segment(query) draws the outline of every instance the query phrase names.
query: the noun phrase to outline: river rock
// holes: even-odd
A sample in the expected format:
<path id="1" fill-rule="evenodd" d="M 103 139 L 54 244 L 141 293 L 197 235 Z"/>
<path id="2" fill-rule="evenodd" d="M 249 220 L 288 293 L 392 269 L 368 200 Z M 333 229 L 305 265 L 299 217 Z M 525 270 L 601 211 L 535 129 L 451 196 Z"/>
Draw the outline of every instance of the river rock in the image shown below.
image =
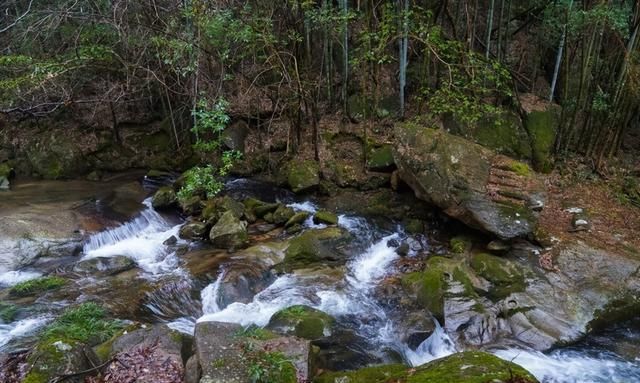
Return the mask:
<path id="1" fill-rule="evenodd" d="M 177 201 L 177 197 L 175 192 L 171 186 L 165 186 L 158 189 L 152 198 L 152 206 L 156 209 L 163 209 L 171 207 L 176 205 Z"/>
<path id="2" fill-rule="evenodd" d="M 400 364 L 384 365 L 364 368 L 356 371 L 348 372 L 325 373 L 315 380 L 316 383 L 334 383 L 338 382 L 361 383 L 385 383 L 394 381 L 465 383 L 478 382 L 491 382 L 502 383 L 515 381 L 525 383 L 537 383 L 538 381 L 533 375 L 517 364 L 501 359 L 491 354 L 473 351 L 467 351 L 438 359 L 418 367 L 408 367 Z"/>
<path id="3" fill-rule="evenodd" d="M 437 206 L 450 216 L 472 227 L 495 235 L 503 239 L 508 239 L 527 236 L 535 229 L 537 222 L 537 213 L 528 208 L 529 201 L 544 200 L 544 186 L 526 164 L 508 158 L 463 138 L 451 135 L 441 130 L 432 129 L 411 123 L 396 124 L 394 131 L 397 139 L 394 155 L 401 179 L 412 188 L 417 197 Z"/>
<path id="4" fill-rule="evenodd" d="M 284 205 L 280 205 L 273 213 L 271 223 L 278 225 L 283 225 L 291 219 L 295 214 L 295 212 L 293 208 Z"/>
<path id="5" fill-rule="evenodd" d="M 271 339 L 258 339 L 271 337 L 263 331 L 263 337 L 254 336 L 249 332 L 244 331 L 243 327 L 237 324 L 205 321 L 196 324 L 195 335 L 196 354 L 197 360 L 202 372 L 199 383 L 252 383 L 250 372 L 251 366 L 259 366 L 262 370 L 265 381 L 284 383 L 296 383 L 300 379 L 306 380 L 308 376 L 308 362 L 310 346 L 309 342 L 301 339 L 290 337 L 275 337 Z M 275 365 L 269 363 L 270 356 L 280 352 L 287 360 Z"/>
<path id="6" fill-rule="evenodd" d="M 322 210 L 315 213 L 313 218 L 313 222 L 316 224 L 338 225 L 338 217 L 336 214 L 323 210 Z"/>
<path id="7" fill-rule="evenodd" d="M 210 229 L 209 238 L 215 247 L 227 249 L 235 249 L 244 247 L 248 241 L 247 224 L 245 221 L 241 221 L 230 211 L 228 211 L 223 214 L 215 225 Z"/>
<path id="8" fill-rule="evenodd" d="M 79 262 L 74 266 L 73 271 L 78 273 L 100 275 L 114 275 L 134 268 L 136 264 L 133 260 L 125 256 L 117 255 L 118 256 L 104 257 L 99 257 L 86 259 Z"/>
<path id="9" fill-rule="evenodd" d="M 203 238 L 207 231 L 207 225 L 202 222 L 187 222 L 180 228 L 179 233 L 180 238 L 187 239 L 196 239 Z"/>
<path id="10" fill-rule="evenodd" d="M 319 310 L 306 306 L 296 305 L 279 311 L 272 316 L 267 327 L 274 332 L 286 335 L 294 335 L 300 338 L 311 340 L 330 335 L 331 327 L 335 321 L 331 316 Z"/>
<path id="11" fill-rule="evenodd" d="M 305 211 L 301 211 L 296 213 L 285 223 L 285 227 L 288 228 L 298 225 L 302 225 L 307 219 L 310 215 L 310 213 Z"/>
<path id="12" fill-rule="evenodd" d="M 307 267 L 321 263 L 328 264 L 334 264 L 344 262 L 346 256 L 339 249 L 350 241 L 350 236 L 348 232 L 338 227 L 331 227 L 323 229 L 315 229 L 306 231 L 291 240 L 285 253 L 285 257 L 282 266 L 285 270 Z"/>
<path id="13" fill-rule="evenodd" d="M 320 172 L 319 165 L 314 161 L 307 160 L 305 161 L 290 161 L 287 167 L 286 176 L 287 184 L 293 192 L 300 193 L 309 191 L 319 186 L 320 182 Z"/>

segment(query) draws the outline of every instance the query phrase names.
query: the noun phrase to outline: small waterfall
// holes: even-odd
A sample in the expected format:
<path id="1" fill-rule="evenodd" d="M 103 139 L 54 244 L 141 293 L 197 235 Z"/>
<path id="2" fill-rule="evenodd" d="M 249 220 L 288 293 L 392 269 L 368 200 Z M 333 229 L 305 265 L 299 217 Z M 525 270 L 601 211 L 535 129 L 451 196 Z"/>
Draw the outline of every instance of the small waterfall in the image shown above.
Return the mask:
<path id="1" fill-rule="evenodd" d="M 89 239 L 83 248 L 83 253 L 88 254 L 101 248 L 116 244 L 120 242 L 146 234 L 165 230 L 170 226 L 165 219 L 152 208 L 151 203 L 151 198 L 147 198 L 142 202 L 146 207 L 139 215 L 131 221 L 118 227 L 94 234 Z"/>
<path id="2" fill-rule="evenodd" d="M 403 354 L 406 360 L 413 366 L 418 366 L 438 358 L 441 358 L 457 352 L 457 350 L 454 343 L 436 320 L 436 326 L 434 332 L 425 340 L 419 345 L 415 351 L 405 345 L 403 348 Z"/>
<path id="3" fill-rule="evenodd" d="M 225 271 L 221 271 L 218 276 L 215 282 L 211 283 L 202 290 L 201 294 L 202 306 L 202 310 L 204 314 L 211 314 L 221 311 L 218 303 L 220 286 L 225 275 Z"/>
<path id="4" fill-rule="evenodd" d="M 95 234 L 90 237 L 83 249 L 86 258 L 100 257 L 125 256 L 135 260 L 140 267 L 151 274 L 157 274 L 175 271 L 177 267 L 178 261 L 174 253 L 169 251 L 163 243 L 167 238 L 178 235 L 179 225 L 174 226 L 166 220 L 152 208 L 150 197 L 142 203 L 147 207 L 135 219 L 118 227 Z"/>
<path id="5" fill-rule="evenodd" d="M 50 321 L 52 318 L 48 316 L 41 316 L 37 317 L 34 317 L 21 320 L 7 324 L 0 323 L 0 352 L 10 341 L 30 335 Z"/>
<path id="6" fill-rule="evenodd" d="M 380 279 L 389 272 L 389 267 L 393 261 L 399 257 L 395 251 L 395 248 L 387 245 L 390 240 L 399 238 L 398 233 L 386 236 L 370 247 L 353 262 L 349 267 L 353 277 L 350 281 L 356 288 L 365 289 L 371 288 L 373 283 Z"/>

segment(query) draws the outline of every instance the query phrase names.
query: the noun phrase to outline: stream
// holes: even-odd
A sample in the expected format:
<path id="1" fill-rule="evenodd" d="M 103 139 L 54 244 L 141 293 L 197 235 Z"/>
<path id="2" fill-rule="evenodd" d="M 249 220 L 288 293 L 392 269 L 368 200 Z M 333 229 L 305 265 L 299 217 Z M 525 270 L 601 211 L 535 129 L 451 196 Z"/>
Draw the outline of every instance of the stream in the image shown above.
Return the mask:
<path id="1" fill-rule="evenodd" d="M 393 304 L 382 299 L 378 289 L 385 279 L 400 273 L 397 266 L 400 256 L 396 251 L 399 241 L 407 237 L 404 228 L 396 222 L 382 222 L 347 211 L 339 212 L 339 226 L 347 230 L 355 239 L 345 266 L 280 274 L 264 289 L 247 302 L 234 302 L 224 306 L 220 296 L 221 284 L 229 265 L 223 261 L 211 279 L 193 275 L 185 264 L 184 254 L 202 249 L 201 245 L 180 239 L 174 244 L 167 244 L 167 238 L 176 237 L 183 220 L 174 215 L 155 212 L 148 197 L 142 201 L 139 213 L 113 227 L 93 234 L 84 240 L 79 257 L 84 260 L 99 257 L 125 256 L 135 261 L 137 268 L 127 273 L 129 280 L 123 281 L 111 276 L 113 283 L 96 276 L 74 275 L 75 292 L 66 294 L 49 293 L 29 302 L 16 302 L 21 307 L 16 320 L 10 323 L 0 323 L 0 352 L 17 350 L 28 345 L 40 329 L 52 320 L 62 308 L 76 301 L 90 300 L 97 296 L 106 301 L 124 299 L 128 292 L 125 288 L 105 296 L 101 294 L 114 286 L 154 286 L 144 292 L 140 307 L 127 307 L 131 320 L 166 322 L 174 329 L 191 334 L 198 321 L 218 321 L 260 326 L 267 325 L 272 315 L 281 309 L 296 305 L 307 305 L 325 312 L 336 318 L 338 330 L 352 335 L 344 346 L 360 355 L 355 364 L 402 362 L 414 366 L 461 351 L 437 322 L 433 333 L 413 349 L 403 336 L 402 318 Z M 603 333 L 588 336 L 581 342 L 545 353 L 518 347 L 488 349 L 495 355 L 523 366 L 544 383 L 608 382 L 640 382 L 640 322 L 636 320 L 626 323 L 619 323 Z M 235 197 L 252 195 L 265 200 L 280 200 L 296 210 L 314 212 L 323 207 L 320 200 L 296 200 L 294 196 L 278 189 L 268 190 L 250 181 L 235 180 L 227 183 L 227 192 Z M 74 260 L 66 260 L 53 266 L 33 264 L 25 267 L 7 262 L 0 263 L 0 290 L 44 274 L 53 269 L 62 272 L 71 272 Z M 309 219 L 304 224 L 305 230 L 324 227 Z M 425 248 L 430 247 L 430 238 L 421 236 L 420 241 Z M 110 303 L 117 307 L 130 305 L 127 301 Z M 416 252 L 410 251 L 406 258 L 414 257 Z M 326 333 L 327 339 L 337 334 Z"/>

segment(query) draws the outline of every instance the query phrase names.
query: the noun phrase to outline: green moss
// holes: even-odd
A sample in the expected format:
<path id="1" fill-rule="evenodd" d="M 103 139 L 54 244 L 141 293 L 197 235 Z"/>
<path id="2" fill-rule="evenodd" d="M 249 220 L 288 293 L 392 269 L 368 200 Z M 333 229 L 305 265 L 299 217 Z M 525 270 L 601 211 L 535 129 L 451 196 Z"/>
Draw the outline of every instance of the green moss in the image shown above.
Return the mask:
<path id="1" fill-rule="evenodd" d="M 252 325 L 237 331 L 234 335 L 235 337 L 255 339 L 258 340 L 266 340 L 273 339 L 277 337 L 277 335 L 270 331 L 257 326 Z"/>
<path id="2" fill-rule="evenodd" d="M 296 213 L 285 223 L 285 227 L 288 228 L 303 224 L 307 219 L 310 215 L 310 213 L 305 211 L 301 211 Z"/>
<path id="3" fill-rule="evenodd" d="M 330 227 L 323 229 L 306 231 L 291 240 L 289 246 L 285 252 L 285 258 L 283 262 L 285 269 L 308 266 L 321 261 L 330 261 L 336 259 L 335 251 L 332 244 L 348 239 L 348 234 L 338 227 Z"/>
<path id="4" fill-rule="evenodd" d="M 515 265 L 507 260 L 490 254 L 480 253 L 472 256 L 470 263 L 471 268 L 483 278 L 492 283 L 492 287 L 489 292 L 489 297 L 494 300 L 502 299 L 515 292 L 520 292 L 525 290 L 526 286 L 524 275 L 522 271 Z"/>
<path id="5" fill-rule="evenodd" d="M 325 329 L 331 327 L 335 320 L 329 315 L 319 310 L 314 309 L 308 306 L 296 305 L 282 310 L 273 315 L 269 323 L 269 327 L 281 331 L 284 329 L 288 332 L 292 329 L 293 334 L 301 338 L 312 340 L 320 338 L 324 335 Z"/>
<path id="6" fill-rule="evenodd" d="M 0 302 L 0 320 L 5 323 L 9 323 L 13 321 L 14 320 L 17 313 L 17 308 L 15 305 L 3 302 Z"/>
<path id="7" fill-rule="evenodd" d="M 287 180 L 288 184 L 295 193 L 303 192 L 318 186 L 320 181 L 319 174 L 319 165 L 314 161 L 292 162 L 289 165 L 287 176 Z"/>
<path id="8" fill-rule="evenodd" d="M 39 371 L 34 370 L 30 370 L 27 374 L 22 382 L 25 383 L 48 383 L 49 379 L 49 375 Z"/>
<path id="9" fill-rule="evenodd" d="M 493 355 L 482 352 L 462 352 L 444 358 L 438 359 L 418 367 L 412 368 L 397 364 L 369 367 L 354 371 L 325 373 L 315 379 L 313 383 L 333 383 L 338 382 L 361 383 L 387 383 L 391 382 L 412 383 L 503 383 L 515 381 L 523 383 L 538 383 L 535 377 L 518 365 L 501 359 Z"/>
<path id="10" fill-rule="evenodd" d="M 262 351 L 252 354 L 249 361 L 249 375 L 252 382 L 259 383 L 297 383 L 297 372 L 295 367 L 292 362 L 285 357 L 281 352 L 266 352 Z"/>
<path id="11" fill-rule="evenodd" d="M 598 310 L 594 313 L 594 318 L 588 325 L 589 331 L 599 331 L 607 328 L 612 323 L 619 323 L 636 317 L 638 312 L 640 312 L 640 298 L 632 295 L 623 295 L 607 303 L 602 309 Z"/>
<path id="12" fill-rule="evenodd" d="M 513 171 L 515 173 L 520 176 L 527 177 L 531 176 L 531 170 L 527 164 L 517 161 L 511 161 L 509 164 L 509 170 Z"/>
<path id="13" fill-rule="evenodd" d="M 374 383 L 401 382 L 401 380 L 395 380 L 407 376 L 407 366 L 400 364 L 393 364 L 391 365 L 387 365 L 373 366 L 360 369 L 356 371 L 342 372 L 333 372 L 325 373 L 314 379 L 313 383 L 333 383 L 337 382 L 360 383 Z"/>
<path id="14" fill-rule="evenodd" d="M 367 165 L 369 169 L 376 171 L 385 171 L 392 170 L 395 164 L 393 156 L 392 145 L 383 145 L 382 147 L 376 148 L 371 149 L 368 155 L 367 161 Z"/>
<path id="15" fill-rule="evenodd" d="M 545 111 L 535 111 L 528 114 L 525 122 L 525 126 L 528 132 L 532 144 L 534 168 L 538 171 L 543 172 L 550 172 L 553 166 L 553 162 L 551 157 L 556 137 L 558 126 L 558 112 L 557 108 L 551 108 Z"/>
<path id="16" fill-rule="evenodd" d="M 479 122 L 471 134 L 474 140 L 479 144 L 493 149 L 502 154 L 518 158 L 531 158 L 532 150 L 527 139 L 527 135 L 520 122 L 517 116 L 510 114 L 505 114 L 501 119 L 485 119 Z"/>
<path id="17" fill-rule="evenodd" d="M 457 254 L 461 254 L 465 252 L 470 245 L 468 241 L 465 238 L 461 237 L 455 237 L 450 240 L 450 246 L 451 252 Z"/>
<path id="18" fill-rule="evenodd" d="M 336 214 L 326 211 L 322 210 L 315 213 L 313 218 L 313 222 L 317 224 L 324 223 L 322 224 L 335 225 L 338 223 L 338 217 Z"/>
<path id="19" fill-rule="evenodd" d="M 416 302 L 419 306 L 428 310 L 439 320 L 442 322 L 444 318 L 444 295 L 446 291 L 445 270 L 440 257 L 433 257 L 427 261 L 425 271 L 411 273 L 404 276 L 401 281 L 403 288 L 416 298 Z"/>
<path id="20" fill-rule="evenodd" d="M 59 288 L 65 285 L 68 282 L 63 278 L 55 276 L 46 276 L 48 277 L 43 277 L 21 282 L 12 287 L 10 291 L 11 295 L 21 296 L 25 296 Z"/>
<path id="21" fill-rule="evenodd" d="M 410 219 L 406 221 L 405 226 L 406 231 L 411 234 L 420 234 L 424 233 L 425 227 L 425 226 L 424 222 L 418 219 Z"/>

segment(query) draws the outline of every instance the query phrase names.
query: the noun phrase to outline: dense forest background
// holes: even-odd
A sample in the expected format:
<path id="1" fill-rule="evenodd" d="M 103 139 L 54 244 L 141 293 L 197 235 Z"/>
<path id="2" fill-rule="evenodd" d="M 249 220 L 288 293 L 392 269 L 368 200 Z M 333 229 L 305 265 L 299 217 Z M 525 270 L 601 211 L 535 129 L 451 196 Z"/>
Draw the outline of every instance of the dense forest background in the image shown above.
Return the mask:
<path id="1" fill-rule="evenodd" d="M 553 118 L 544 121 L 558 127 L 547 140 L 556 159 L 574 152 L 590 160 L 595 170 L 633 144 L 639 121 L 640 85 L 639 47 L 640 9 L 636 1 L 592 0 L 479 0 L 467 1 L 397 0 L 175 1 L 171 0 L 115 1 L 91 0 L 5 0 L 0 18 L 0 114 L 14 125 L 29 121 L 64 121 L 81 117 L 84 125 L 109 127 L 116 142 L 120 140 L 119 128 L 133 116 L 166 119 L 175 151 L 188 150 L 194 142 L 204 150 L 216 151 L 218 146 L 203 138 L 220 132 L 230 121 L 241 120 L 267 135 L 284 126 L 288 153 L 309 146 L 316 156 L 325 121 L 355 122 L 364 135 L 384 128 L 380 121 L 415 119 L 434 125 L 459 126 L 490 125 L 495 132 L 510 128 L 512 119 L 526 119 L 526 113 L 534 109 L 553 110 Z M 535 152 L 532 156 L 538 170 L 549 170 L 552 164 Z"/>

